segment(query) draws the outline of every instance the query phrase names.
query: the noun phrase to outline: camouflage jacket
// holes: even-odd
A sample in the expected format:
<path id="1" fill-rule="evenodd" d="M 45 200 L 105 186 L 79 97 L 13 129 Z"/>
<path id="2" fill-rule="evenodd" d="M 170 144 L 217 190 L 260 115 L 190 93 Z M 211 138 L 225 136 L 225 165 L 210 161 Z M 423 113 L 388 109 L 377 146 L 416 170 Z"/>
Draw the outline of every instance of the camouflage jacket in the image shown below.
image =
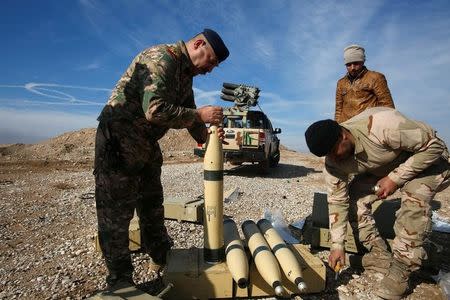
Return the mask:
<path id="1" fill-rule="evenodd" d="M 335 120 L 339 123 L 341 123 L 364 111 L 365 109 L 373 107 L 381 106 L 394 108 L 394 104 L 384 75 L 377 72 L 368 70 L 364 66 L 364 69 L 358 77 L 351 79 L 348 74 L 339 80 L 337 84 L 336 93 Z"/>
<path id="2" fill-rule="evenodd" d="M 192 87 L 193 79 L 193 66 L 183 40 L 175 44 L 157 45 L 144 50 L 136 56 L 116 85 L 107 103 L 110 108 L 106 116 L 103 113 L 100 117 L 112 118 L 116 120 L 121 119 L 134 123 L 141 135 L 157 140 L 163 136 L 169 128 L 187 128 L 193 137 L 199 142 L 204 142 L 206 127 L 197 117 Z"/>
<path id="3" fill-rule="evenodd" d="M 333 162 L 327 157 L 325 161 L 325 174 L 329 198 L 328 203 L 332 249 L 342 249 L 347 229 L 349 202 L 349 193 L 348 189 L 349 179 L 352 175 L 366 173 L 381 177 L 387 176 L 396 183 L 399 188 L 415 177 L 432 164 L 439 162 L 441 157 L 448 161 L 450 155 L 444 142 L 436 136 L 436 131 L 426 124 L 409 119 L 394 109 L 382 107 L 369 109 L 340 125 L 350 131 L 355 140 L 355 152 L 353 157 L 341 162 Z"/>

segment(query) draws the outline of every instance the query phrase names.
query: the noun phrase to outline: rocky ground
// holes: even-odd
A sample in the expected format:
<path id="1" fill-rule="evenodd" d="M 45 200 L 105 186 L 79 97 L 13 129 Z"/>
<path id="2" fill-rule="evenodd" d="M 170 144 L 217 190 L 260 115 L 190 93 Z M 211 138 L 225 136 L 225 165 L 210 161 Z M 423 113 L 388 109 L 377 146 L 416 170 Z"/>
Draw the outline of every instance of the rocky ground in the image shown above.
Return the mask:
<path id="1" fill-rule="evenodd" d="M 0 145 L 0 299 L 83 299 L 104 288 L 104 278 L 106 271 L 100 254 L 96 252 L 93 239 L 96 233 L 96 218 L 92 166 L 94 139 L 94 129 L 87 129 L 65 134 L 34 145 Z M 224 205 L 224 214 L 232 217 L 239 224 L 248 219 L 258 220 L 266 213 L 280 212 L 285 222 L 289 224 L 307 217 L 311 212 L 314 192 L 325 190 L 321 173 L 322 161 L 310 155 L 283 149 L 279 166 L 266 175 L 260 175 L 252 164 L 239 167 L 226 166 L 224 181 L 224 191 L 238 189 L 238 197 Z M 192 155 L 194 144 L 187 136 L 185 131 L 171 132 L 161 142 L 165 160 L 162 177 L 165 197 L 196 198 L 203 193 L 202 161 Z M 368 272 L 360 273 L 348 267 L 335 281 L 332 270 L 327 269 L 327 288 L 322 293 L 302 296 L 301 299 L 375 299 L 373 292 L 382 275 Z M 194 224 L 166 220 L 166 224 L 177 248 L 202 247 L 203 241 L 202 226 Z M 148 268 L 150 261 L 148 255 L 133 254 L 135 269 L 134 280 L 141 288 L 155 295 L 163 286 L 156 273 Z M 444 299 L 439 286 L 429 277 L 419 273 L 413 276 L 409 293 L 405 299 Z M 436 195 L 436 201 L 440 204 L 437 211 L 444 219 L 450 220 L 450 193 L 448 189 Z M 320 250 L 313 253 L 325 261 L 329 251 Z"/>

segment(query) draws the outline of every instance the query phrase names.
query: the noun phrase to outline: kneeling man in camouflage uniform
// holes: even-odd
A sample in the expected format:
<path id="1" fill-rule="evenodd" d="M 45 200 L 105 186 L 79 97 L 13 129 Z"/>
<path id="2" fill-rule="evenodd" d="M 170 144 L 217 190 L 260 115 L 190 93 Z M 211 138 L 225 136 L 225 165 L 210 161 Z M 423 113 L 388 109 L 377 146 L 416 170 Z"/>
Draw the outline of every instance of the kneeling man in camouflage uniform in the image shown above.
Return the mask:
<path id="1" fill-rule="evenodd" d="M 325 156 L 325 172 L 329 196 L 328 201 L 331 239 L 332 243 L 329 259 L 330 268 L 334 268 L 337 263 L 345 264 L 344 243 L 349 216 L 355 212 L 358 225 L 359 239 L 370 252 L 363 257 L 363 268 L 381 271 L 384 275 L 376 294 L 386 299 L 400 299 L 407 289 L 410 272 L 420 269 L 422 262 L 427 256 L 422 246 L 426 235 L 431 231 L 431 215 L 430 202 L 436 193 L 450 185 L 450 175 L 449 152 L 444 142 L 436 135 L 436 131 L 426 124 L 409 119 L 395 109 L 378 107 L 369 109 L 340 124 L 333 120 L 324 120 L 313 123 L 305 133 L 306 142 L 311 152 L 317 156 Z M 384 199 L 399 188 L 401 189 L 401 207 L 397 213 L 394 229 L 396 235 L 392 245 L 392 254 L 378 232 L 371 211 L 371 204 L 378 199 Z M 375 194 L 368 187 L 372 185 L 377 187 Z"/>
<path id="2" fill-rule="evenodd" d="M 132 283 L 133 268 L 129 248 L 128 228 L 135 209 L 139 218 L 139 225 L 141 233 L 141 248 L 149 253 L 155 263 L 161 265 L 165 263 L 166 254 L 172 243 L 164 226 L 163 193 L 161 178 L 162 155 L 158 142 L 170 128 L 187 128 L 192 137 L 199 143 L 205 143 L 207 136 L 207 129 L 205 123 L 219 124 L 223 117 L 222 108 L 217 106 L 206 106 L 196 109 L 192 85 L 194 76 L 209 73 L 229 56 L 229 52 L 219 35 L 214 30 L 207 29 L 186 42 L 180 41 L 174 44 L 166 44 L 150 47 L 137 55 L 118 82 L 100 116 L 96 138 L 95 161 L 95 189 L 99 241 L 109 273 L 107 280 L 109 289 L 115 289 L 119 283 Z M 223 139 L 223 130 L 219 130 L 219 137 Z"/>

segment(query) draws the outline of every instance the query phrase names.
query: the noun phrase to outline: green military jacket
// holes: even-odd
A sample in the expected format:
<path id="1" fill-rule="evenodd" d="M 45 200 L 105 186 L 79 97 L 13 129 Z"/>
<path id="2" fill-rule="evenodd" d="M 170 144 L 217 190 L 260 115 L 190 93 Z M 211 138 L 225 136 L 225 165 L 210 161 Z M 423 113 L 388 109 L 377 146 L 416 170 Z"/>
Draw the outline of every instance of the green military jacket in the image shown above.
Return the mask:
<path id="1" fill-rule="evenodd" d="M 116 85 L 106 105 L 112 108 L 107 117 L 115 119 L 121 119 L 133 122 L 142 135 L 157 140 L 163 136 L 169 128 L 187 128 L 193 137 L 199 142 L 204 142 L 205 125 L 197 119 L 196 108 L 192 87 L 193 81 L 193 65 L 183 41 L 179 41 L 175 44 L 168 44 L 153 46 L 143 51 L 136 56 Z"/>
<path id="2" fill-rule="evenodd" d="M 353 157 L 341 162 L 335 162 L 326 157 L 325 162 L 325 173 L 329 197 L 328 201 L 332 249 L 343 249 L 348 220 L 349 198 L 348 186 L 350 177 L 353 175 L 366 173 L 381 177 L 387 176 L 396 183 L 399 188 L 431 165 L 438 162 L 439 158 L 449 159 L 449 154 L 445 143 L 436 136 L 435 130 L 426 124 L 409 119 L 396 110 L 384 107 L 377 107 L 369 109 L 341 124 L 345 128 L 350 131 L 355 139 L 355 152 Z"/>

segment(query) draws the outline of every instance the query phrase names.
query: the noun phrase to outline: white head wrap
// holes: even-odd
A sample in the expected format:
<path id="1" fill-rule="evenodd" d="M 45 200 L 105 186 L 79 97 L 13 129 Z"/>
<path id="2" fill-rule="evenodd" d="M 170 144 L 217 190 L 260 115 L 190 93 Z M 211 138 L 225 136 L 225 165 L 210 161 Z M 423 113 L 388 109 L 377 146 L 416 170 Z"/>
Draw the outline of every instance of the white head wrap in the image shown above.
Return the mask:
<path id="1" fill-rule="evenodd" d="M 344 49 L 344 64 L 350 63 L 353 62 L 361 62 L 359 61 L 365 62 L 366 57 L 365 56 L 365 50 L 362 46 L 356 45 L 350 45 Z"/>

